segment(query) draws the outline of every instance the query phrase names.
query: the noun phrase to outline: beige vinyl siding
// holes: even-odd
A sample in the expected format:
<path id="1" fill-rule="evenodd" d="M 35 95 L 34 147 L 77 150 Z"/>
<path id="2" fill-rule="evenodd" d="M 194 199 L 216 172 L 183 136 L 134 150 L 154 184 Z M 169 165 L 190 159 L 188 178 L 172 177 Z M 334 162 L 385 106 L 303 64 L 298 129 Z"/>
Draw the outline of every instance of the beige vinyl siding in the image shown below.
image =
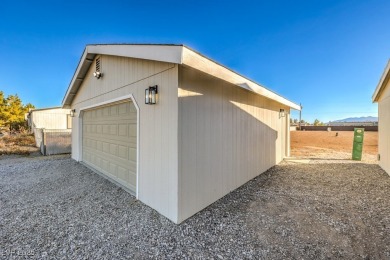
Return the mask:
<path id="1" fill-rule="evenodd" d="M 289 141 L 287 124 L 288 116 L 280 118 L 279 113 L 282 107 L 289 115 L 289 108 L 269 99 L 263 97 L 216 78 L 187 67 L 180 67 L 179 72 L 179 177 L 179 221 L 182 221 L 268 169 L 281 161 L 288 153 L 287 145 Z"/>
<path id="2" fill-rule="evenodd" d="M 82 116 L 83 120 L 82 153 L 83 162 L 102 173 L 106 176 L 122 185 L 134 194 L 136 193 L 137 163 L 137 112 L 133 102 L 123 102 L 118 104 L 109 105 L 85 111 Z"/>
<path id="3" fill-rule="evenodd" d="M 380 97 L 378 104 L 378 109 L 379 117 L 378 121 L 379 127 L 379 133 L 378 148 L 379 152 L 381 159 L 380 157 L 379 165 L 390 175 L 390 86 L 390 82 L 388 82 L 385 88 Z"/>
<path id="4" fill-rule="evenodd" d="M 72 103 L 71 108 L 75 108 L 78 115 L 80 109 L 132 94 L 139 108 L 139 152 L 138 199 L 155 209 L 160 213 L 177 223 L 178 177 L 178 139 L 178 100 L 177 96 L 178 80 L 178 67 L 174 64 L 113 56 L 100 55 L 103 77 L 99 80 L 92 76 L 96 65 L 92 64 L 79 90 Z M 82 120 L 77 116 L 73 120 L 72 151 L 72 159 L 83 160 L 80 151 L 80 138 L 82 134 L 79 128 Z M 144 105 L 145 88 L 153 85 L 159 85 L 159 99 L 157 105 Z"/>

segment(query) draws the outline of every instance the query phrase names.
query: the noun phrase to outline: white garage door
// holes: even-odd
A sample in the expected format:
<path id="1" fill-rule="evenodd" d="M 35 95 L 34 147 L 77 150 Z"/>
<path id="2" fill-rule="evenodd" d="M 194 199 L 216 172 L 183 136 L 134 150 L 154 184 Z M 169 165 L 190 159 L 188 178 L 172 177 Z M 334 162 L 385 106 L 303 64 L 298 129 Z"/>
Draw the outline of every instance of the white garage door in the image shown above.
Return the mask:
<path id="1" fill-rule="evenodd" d="M 88 165 L 115 181 L 124 186 L 134 193 L 136 192 L 136 178 L 137 158 L 136 154 L 137 144 L 137 115 L 135 105 L 130 101 L 118 103 L 85 111 L 83 116 L 82 151 L 82 160 Z"/>

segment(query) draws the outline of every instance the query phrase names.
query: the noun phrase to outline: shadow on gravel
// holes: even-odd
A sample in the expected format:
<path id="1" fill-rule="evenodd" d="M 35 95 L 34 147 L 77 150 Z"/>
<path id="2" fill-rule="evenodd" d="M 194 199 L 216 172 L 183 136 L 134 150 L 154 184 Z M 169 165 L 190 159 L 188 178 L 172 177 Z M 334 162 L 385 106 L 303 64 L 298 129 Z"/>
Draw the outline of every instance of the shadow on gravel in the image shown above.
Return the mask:
<path id="1" fill-rule="evenodd" d="M 170 259 L 174 258 L 269 259 L 297 258 L 310 259 L 341 258 L 390 258 L 390 200 L 390 177 L 376 165 L 359 163 L 283 164 L 274 167 L 208 207 L 180 225 L 175 225 L 119 188 L 69 158 L 44 159 L 21 159 L 8 163 L 4 160 L 0 165 L 0 242 L 3 255 L 9 254 L 7 250 L 32 251 L 35 258 L 149 258 Z"/>
<path id="2" fill-rule="evenodd" d="M 357 163 L 351 159 L 352 160 L 347 159 L 333 158 L 324 158 L 308 157 L 303 157 L 299 159 L 306 159 L 320 161 L 344 161 L 353 163 L 353 162 Z"/>

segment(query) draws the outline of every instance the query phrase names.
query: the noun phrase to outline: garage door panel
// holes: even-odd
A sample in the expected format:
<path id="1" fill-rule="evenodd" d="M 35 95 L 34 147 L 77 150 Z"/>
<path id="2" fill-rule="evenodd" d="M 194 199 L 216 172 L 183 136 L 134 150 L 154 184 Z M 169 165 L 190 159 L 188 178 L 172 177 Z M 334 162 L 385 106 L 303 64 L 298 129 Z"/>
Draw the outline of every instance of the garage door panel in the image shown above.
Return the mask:
<path id="1" fill-rule="evenodd" d="M 111 107 L 110 114 L 111 115 L 117 115 L 118 113 L 118 106 L 111 106 L 110 109 Z"/>
<path id="2" fill-rule="evenodd" d="M 124 159 L 125 159 L 129 158 L 128 149 L 129 148 L 125 146 L 121 146 L 121 144 L 118 148 L 118 156 Z"/>
<path id="3" fill-rule="evenodd" d="M 137 132 L 136 129 L 137 125 L 135 124 L 129 124 L 128 128 L 129 127 L 128 135 L 132 137 L 136 137 Z"/>
<path id="4" fill-rule="evenodd" d="M 123 118 L 124 115 L 119 115 L 104 117 L 87 118 L 83 118 L 89 121 L 87 122 L 98 122 L 109 123 L 113 121 L 117 121 L 119 119 L 123 120 L 127 122 L 134 123 L 136 123 L 137 119 L 137 114 L 133 115 L 130 114 L 129 116 L 128 114 L 128 118 L 124 119 Z M 130 112 L 128 113 L 132 113 L 134 112 Z"/>
<path id="5" fill-rule="evenodd" d="M 107 160 L 120 166 L 125 168 L 130 169 L 131 165 L 136 163 L 136 159 L 134 160 L 130 160 L 128 155 L 126 158 L 124 158 L 113 155 L 108 152 L 107 153 L 103 151 L 98 151 L 91 148 L 85 148 L 83 152 L 89 153 L 90 156 L 95 157 L 97 158 L 95 159 L 101 158 Z M 83 159 L 83 161 L 86 161 L 84 158 Z"/>
<path id="6" fill-rule="evenodd" d="M 110 105 L 102 108 L 98 108 L 84 112 L 83 119 L 83 138 L 82 142 L 83 148 L 83 161 L 90 166 L 105 175 L 130 189 L 131 191 L 136 192 L 137 146 L 137 116 L 136 109 L 133 103 L 129 102 Z"/>
<path id="7" fill-rule="evenodd" d="M 132 148 L 136 148 L 137 141 L 136 137 L 129 137 L 130 143 L 130 147 Z"/>
<path id="8" fill-rule="evenodd" d="M 136 148 L 129 148 L 129 158 L 131 161 L 135 159 L 133 158 L 137 158 L 136 153 Z M 132 161 L 135 162 L 137 161 Z"/>
<path id="9" fill-rule="evenodd" d="M 136 115 L 136 109 L 130 101 L 130 104 L 124 104 L 126 103 L 108 106 L 102 108 L 98 108 L 91 110 L 90 109 L 91 113 L 85 117 L 83 117 L 89 119 L 94 120 L 98 119 L 97 118 L 105 120 L 106 119 L 110 120 L 110 119 L 118 117 L 122 117 L 123 115 L 127 115 L 126 116 L 130 114 L 130 117 L 128 118 L 134 118 L 134 115 L 131 115 L 131 114 L 135 113 Z"/>
<path id="10" fill-rule="evenodd" d="M 114 179 L 118 182 L 117 178 L 118 178 L 124 181 L 132 181 L 128 184 L 136 185 L 136 162 L 128 161 L 126 164 L 122 162 L 122 163 L 118 162 L 112 163 L 112 158 L 109 156 L 104 157 L 99 155 L 93 152 L 85 151 L 84 154 L 84 162 L 93 168 L 104 174 L 109 175 L 110 178 L 115 177 Z M 122 175 L 126 172 L 126 176 Z"/>
<path id="11" fill-rule="evenodd" d="M 118 146 L 119 145 L 115 144 L 110 143 L 110 154 L 117 156 L 118 156 Z"/>
<path id="12" fill-rule="evenodd" d="M 107 168 L 107 160 L 105 160 L 101 158 L 96 158 L 96 164 L 92 166 L 88 162 L 87 164 L 94 168 L 94 169 L 110 178 L 115 181 L 135 192 L 136 188 L 136 174 L 132 172 L 131 172 L 125 168 L 115 165 L 111 165 Z"/>
<path id="13" fill-rule="evenodd" d="M 121 130 L 121 132 L 128 134 L 128 130 L 131 128 L 135 129 L 137 124 L 137 121 L 125 121 L 118 119 L 119 120 L 107 121 L 100 121 L 98 120 L 94 122 L 90 121 L 84 122 L 84 125 L 83 130 L 89 133 L 98 133 L 98 128 L 102 128 L 104 127 L 110 129 L 115 129 Z M 116 131 L 111 131 L 109 130 L 109 134 L 116 135 L 119 133 L 115 130 Z M 132 135 L 135 132 L 131 132 Z M 120 123 L 117 122 L 120 121 Z"/>
<path id="14" fill-rule="evenodd" d="M 119 124 L 118 127 L 118 136 L 128 136 L 128 132 L 129 126 L 128 124 Z"/>
<path id="15" fill-rule="evenodd" d="M 118 144 L 123 144 L 123 139 L 125 138 L 129 142 L 129 146 L 135 148 L 136 148 L 137 138 L 136 136 L 130 137 L 126 135 L 127 136 L 116 136 L 106 135 L 104 139 L 105 141 L 106 142 Z M 102 133 L 101 135 L 92 133 L 90 133 L 87 138 L 88 140 L 101 141 L 102 139 Z M 127 143 L 126 146 L 128 146 Z M 84 136 L 84 133 L 83 134 Z"/>

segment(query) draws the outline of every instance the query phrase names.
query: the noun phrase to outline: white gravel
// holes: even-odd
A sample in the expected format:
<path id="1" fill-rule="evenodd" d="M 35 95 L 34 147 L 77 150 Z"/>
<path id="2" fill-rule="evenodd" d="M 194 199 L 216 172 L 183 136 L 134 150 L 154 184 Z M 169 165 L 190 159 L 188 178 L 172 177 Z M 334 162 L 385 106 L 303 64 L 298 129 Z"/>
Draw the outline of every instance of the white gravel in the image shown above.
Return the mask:
<path id="1" fill-rule="evenodd" d="M 390 178 L 376 164 L 352 163 L 313 164 L 285 163 L 273 168 L 220 200 L 180 225 L 176 225 L 138 201 L 131 195 L 66 156 L 23 158 L 3 157 L 0 162 L 0 258 L 18 258 L 18 254 L 37 259 L 140 259 L 150 258 L 167 259 L 277 259 L 374 258 L 381 259 L 390 257 Z"/>

